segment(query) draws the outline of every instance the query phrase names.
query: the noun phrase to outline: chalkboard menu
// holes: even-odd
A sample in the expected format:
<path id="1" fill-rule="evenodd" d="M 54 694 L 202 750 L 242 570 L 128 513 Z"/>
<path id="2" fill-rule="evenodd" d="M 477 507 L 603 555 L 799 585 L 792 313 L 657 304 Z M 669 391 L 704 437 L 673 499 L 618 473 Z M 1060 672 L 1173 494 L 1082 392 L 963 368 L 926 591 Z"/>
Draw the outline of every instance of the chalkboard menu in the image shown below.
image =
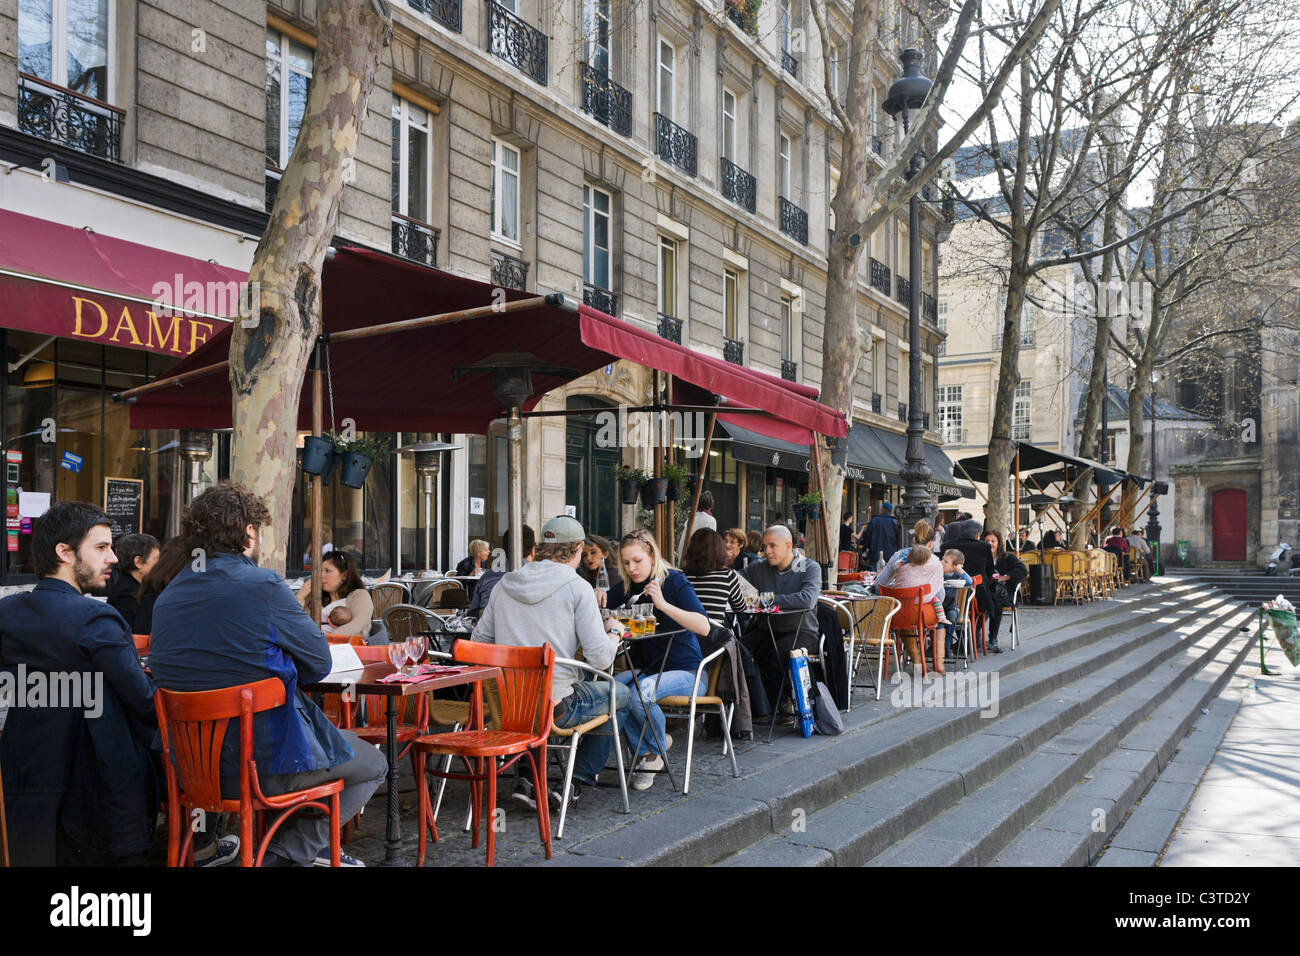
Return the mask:
<path id="1" fill-rule="evenodd" d="M 746 497 L 746 530 L 762 532 L 764 528 L 765 512 L 766 468 L 752 466 L 747 468 Z"/>
<path id="2" fill-rule="evenodd" d="M 115 540 L 119 535 L 140 533 L 142 526 L 143 502 L 143 481 L 139 479 L 116 477 L 106 477 L 104 485 L 104 508 L 112 521 L 111 533 Z"/>

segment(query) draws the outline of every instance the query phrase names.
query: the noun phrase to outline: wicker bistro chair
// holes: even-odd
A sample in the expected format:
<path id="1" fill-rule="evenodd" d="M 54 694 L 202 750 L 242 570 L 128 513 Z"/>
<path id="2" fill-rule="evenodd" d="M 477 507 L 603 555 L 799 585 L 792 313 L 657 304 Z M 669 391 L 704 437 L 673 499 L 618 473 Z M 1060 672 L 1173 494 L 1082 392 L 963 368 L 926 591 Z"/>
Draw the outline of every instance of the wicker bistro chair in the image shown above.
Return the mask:
<path id="1" fill-rule="evenodd" d="M 1041 556 L 1037 550 L 1027 550 L 1019 553 L 1020 560 L 1027 566 L 1041 563 Z"/>
<path id="2" fill-rule="evenodd" d="M 437 634 L 443 623 L 443 619 L 426 608 L 413 604 L 394 604 L 385 610 L 383 616 L 384 627 L 388 634 L 390 642 L 402 641 L 419 634 L 427 634 L 430 638 L 430 646 L 435 649 L 442 650 Z"/>
<path id="3" fill-rule="evenodd" d="M 445 579 L 434 582 L 428 589 L 419 603 L 431 610 L 446 608 L 451 609 L 468 607 L 469 603 L 466 589 L 460 581 L 453 579 Z"/>
<path id="4" fill-rule="evenodd" d="M 685 711 L 689 722 L 686 772 L 682 791 L 683 795 L 688 794 L 693 760 L 693 744 L 696 726 L 695 718 L 699 707 L 716 707 L 723 729 L 723 754 L 729 756 L 732 764 L 734 778 L 740 776 L 730 732 L 734 703 L 729 706 L 717 692 L 723 657 L 728 649 L 725 644 L 704 657 L 697 669 L 695 687 L 697 688 L 702 675 L 708 668 L 708 680 L 704 694 L 699 694 L 695 688 L 690 695 L 670 695 L 658 698 L 656 702 L 664 713 L 678 715 Z M 624 803 L 626 808 L 626 792 L 624 788 Z"/>
<path id="5" fill-rule="evenodd" d="M 831 591 L 822 593 L 822 601 L 834 607 L 847 640 L 847 658 L 849 666 L 849 695 L 847 711 L 851 709 L 853 688 L 874 687 L 879 701 L 883 682 L 888 675 L 888 653 L 893 650 L 896 664 L 901 670 L 901 657 L 889 624 L 900 606 L 897 599 Z M 859 685 L 854 682 L 862 660 L 871 648 L 875 648 L 877 659 L 877 675 L 873 684 Z"/>
<path id="6" fill-rule="evenodd" d="M 382 620 L 387 609 L 398 604 L 409 603 L 409 590 L 405 584 L 397 582 L 389 582 L 374 585 L 370 589 L 374 610 L 374 616 L 378 619 Z"/>
<path id="7" fill-rule="evenodd" d="M 567 752 L 564 774 L 559 818 L 556 839 L 562 839 L 570 800 L 573 773 L 577 750 L 583 736 L 599 727 L 609 723 L 614 739 L 613 749 L 617 756 L 618 772 L 624 813 L 631 812 L 627 791 L 627 781 L 615 705 L 616 683 L 611 674 L 597 669 L 584 662 L 566 658 L 556 658 L 555 664 L 570 666 L 597 680 L 608 682 L 610 686 L 610 698 L 609 711 L 571 728 L 559 728 L 551 724 L 550 735 L 561 750 Z M 545 800 L 548 796 L 539 793 L 536 799 Z"/>
<path id="8" fill-rule="evenodd" d="M 1076 573 L 1076 553 L 1067 551 L 1053 551 L 1050 555 L 1051 563 L 1054 571 L 1055 591 L 1052 605 L 1058 605 L 1062 595 L 1074 600 L 1078 605 L 1081 601 L 1084 584 Z"/>

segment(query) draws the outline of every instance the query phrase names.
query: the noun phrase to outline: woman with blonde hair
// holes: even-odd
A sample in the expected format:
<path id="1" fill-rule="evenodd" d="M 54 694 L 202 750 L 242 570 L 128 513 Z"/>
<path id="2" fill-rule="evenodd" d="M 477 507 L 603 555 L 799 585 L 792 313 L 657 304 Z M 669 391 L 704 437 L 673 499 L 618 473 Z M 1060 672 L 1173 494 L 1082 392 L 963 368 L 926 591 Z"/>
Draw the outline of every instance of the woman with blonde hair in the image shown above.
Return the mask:
<path id="1" fill-rule="evenodd" d="M 461 560 L 456 567 L 456 574 L 460 576 L 477 575 L 487 570 L 485 566 L 491 550 L 487 540 L 475 539 L 469 542 L 469 556 Z"/>
<path id="2" fill-rule="evenodd" d="M 897 588 L 913 587 L 924 584 L 930 587 L 928 600 L 935 610 L 932 616 L 928 610 L 924 612 L 928 621 L 932 619 L 941 625 L 949 624 L 942 608 L 945 595 L 942 564 L 931 549 L 937 533 L 925 519 L 914 524 L 912 545 L 897 552 L 876 577 L 875 585 Z M 906 637 L 905 642 L 909 655 L 916 659 L 919 648 L 914 637 Z M 940 647 L 945 646 L 945 628 L 940 626 L 936 640 Z M 943 661 L 936 656 L 935 672 L 942 676 L 945 672 Z"/>
<path id="3" fill-rule="evenodd" d="M 654 772 L 664 769 L 664 757 L 672 742 L 665 732 L 665 716 L 655 701 L 663 696 L 691 694 L 696 687 L 696 673 L 702 659 L 697 637 L 709 634 L 711 625 L 688 579 L 663 559 L 653 535 L 644 529 L 625 534 L 620 543 L 619 581 L 614 581 L 608 595 L 609 608 L 647 600 L 655 605 L 656 631 L 677 631 L 673 635 L 636 642 L 638 683 L 645 709 L 633 702 L 620 726 L 632 747 L 640 743 L 631 782 L 634 789 L 645 790 L 654 784 Z M 630 685 L 634 672 L 625 671 L 616 678 Z M 658 740 L 666 742 L 660 754 Z"/>

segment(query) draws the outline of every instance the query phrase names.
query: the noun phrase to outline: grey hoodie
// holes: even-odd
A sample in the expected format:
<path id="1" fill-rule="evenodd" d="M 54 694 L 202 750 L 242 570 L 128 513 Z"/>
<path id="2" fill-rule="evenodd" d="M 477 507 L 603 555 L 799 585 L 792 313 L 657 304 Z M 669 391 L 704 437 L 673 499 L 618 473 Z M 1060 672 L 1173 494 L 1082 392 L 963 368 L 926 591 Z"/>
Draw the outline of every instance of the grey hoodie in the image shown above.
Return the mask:
<path id="1" fill-rule="evenodd" d="M 528 562 L 521 568 L 506 574 L 492 591 L 487 605 L 473 635 L 473 639 L 505 645 L 536 647 L 548 642 L 554 649 L 557 657 L 574 658 L 580 645 L 587 664 L 604 670 L 614 662 L 616 644 L 604 629 L 592 586 L 567 565 L 551 560 Z M 572 667 L 557 665 L 553 676 L 552 701 L 558 701 L 568 696 L 574 682 L 584 679 L 584 675 Z"/>

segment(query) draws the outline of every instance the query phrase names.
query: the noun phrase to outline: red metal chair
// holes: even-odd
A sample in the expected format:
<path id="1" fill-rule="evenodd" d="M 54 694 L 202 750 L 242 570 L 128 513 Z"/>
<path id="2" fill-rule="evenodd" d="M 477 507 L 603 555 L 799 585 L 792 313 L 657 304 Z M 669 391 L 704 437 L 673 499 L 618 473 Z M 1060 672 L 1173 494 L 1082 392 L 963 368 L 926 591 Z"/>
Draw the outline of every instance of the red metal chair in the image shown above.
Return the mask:
<path id="1" fill-rule="evenodd" d="M 150 635 L 133 634 L 133 640 L 138 656 L 143 657 L 149 655 L 150 641 Z"/>
<path id="2" fill-rule="evenodd" d="M 435 843 L 439 838 L 433 821 L 427 776 L 470 781 L 472 812 L 472 846 L 478 847 L 480 821 L 483 817 L 482 790 L 486 782 L 486 865 L 493 866 L 495 835 L 493 824 L 496 807 L 496 776 L 526 755 L 530 764 L 536 797 L 539 831 L 547 859 L 553 856 L 546 782 L 547 763 L 546 754 L 552 716 L 551 692 L 555 655 L 549 644 L 538 647 L 518 647 L 457 640 L 452 648 L 452 658 L 461 663 L 500 667 L 500 729 L 471 729 L 419 737 L 413 747 L 418 793 L 418 838 L 417 866 L 423 866 L 428 831 L 431 827 Z M 466 765 L 466 774 L 425 765 L 428 755 L 448 755 L 460 757 Z"/>
<path id="3" fill-rule="evenodd" d="M 977 589 L 976 599 L 972 604 L 972 613 L 971 617 L 972 637 L 971 645 L 975 650 L 976 659 L 981 652 L 988 656 L 987 643 L 988 625 L 987 614 L 979 605 Z M 983 582 L 982 575 L 972 575 L 972 586 L 976 588 Z M 994 599 L 991 587 L 989 591 L 991 599 Z"/>
<path id="4" fill-rule="evenodd" d="M 925 642 L 929 637 L 937 661 L 937 655 L 944 652 L 937 639 L 937 615 L 929 598 L 930 585 L 919 585 L 914 587 L 900 588 L 881 586 L 877 589 L 881 596 L 894 598 L 900 605 L 896 613 L 889 623 L 889 631 L 907 635 L 917 634 L 922 677 L 926 675 Z"/>
<path id="5" fill-rule="evenodd" d="M 240 816 L 241 866 L 260 866 L 269 843 L 282 824 L 295 812 L 309 808 L 329 815 L 331 866 L 340 866 L 339 795 L 343 789 L 343 780 L 334 780 L 315 787 L 272 796 L 263 794 L 253 754 L 253 715 L 279 707 L 286 702 L 285 688 L 279 678 L 272 677 L 253 683 L 201 692 L 176 692 L 158 688 L 154 698 L 163 751 L 169 823 L 168 866 L 192 865 L 193 831 L 189 822 L 195 809 L 208 813 L 236 813 Z M 240 798 L 224 799 L 221 794 L 220 757 L 230 719 L 239 718 L 240 765 Z M 260 836 L 254 858 L 254 816 L 276 811 L 280 813 Z"/>
<path id="6" fill-rule="evenodd" d="M 857 570 L 858 560 L 858 553 L 850 550 L 838 552 L 837 566 L 837 570 L 841 572 L 851 572 Z"/>

